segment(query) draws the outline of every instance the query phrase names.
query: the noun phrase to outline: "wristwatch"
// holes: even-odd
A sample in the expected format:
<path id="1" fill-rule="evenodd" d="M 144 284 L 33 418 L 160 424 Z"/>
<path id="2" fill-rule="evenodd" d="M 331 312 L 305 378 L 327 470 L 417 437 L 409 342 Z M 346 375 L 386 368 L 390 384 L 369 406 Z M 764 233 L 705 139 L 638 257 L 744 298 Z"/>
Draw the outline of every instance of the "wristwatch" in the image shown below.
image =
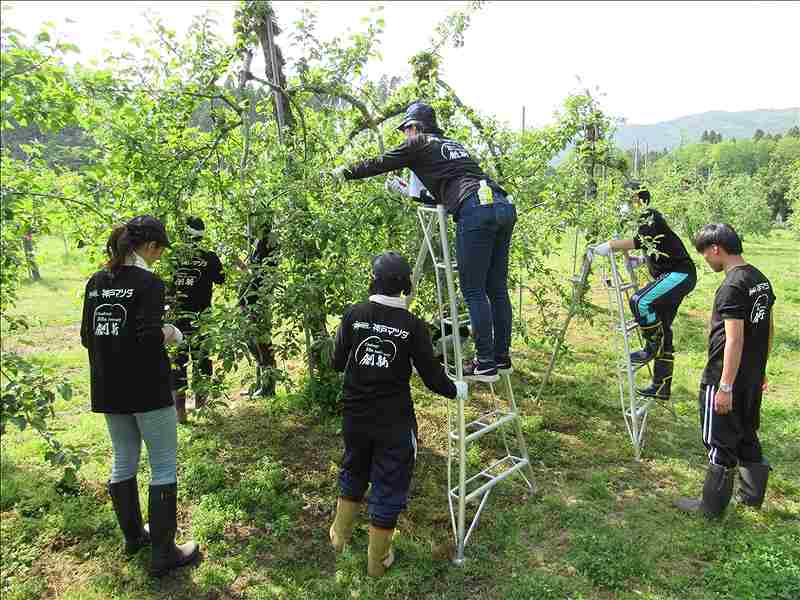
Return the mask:
<path id="1" fill-rule="evenodd" d="M 720 383 L 719 387 L 719 391 L 726 393 L 730 393 L 732 392 L 733 384 L 726 384 Z"/>

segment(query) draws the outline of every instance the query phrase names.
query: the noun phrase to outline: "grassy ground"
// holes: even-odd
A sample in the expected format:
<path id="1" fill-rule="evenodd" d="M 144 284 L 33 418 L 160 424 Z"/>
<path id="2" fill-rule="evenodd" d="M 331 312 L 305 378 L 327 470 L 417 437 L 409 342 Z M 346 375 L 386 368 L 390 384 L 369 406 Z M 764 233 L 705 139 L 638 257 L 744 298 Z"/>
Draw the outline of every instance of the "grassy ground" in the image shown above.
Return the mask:
<path id="1" fill-rule="evenodd" d="M 396 545 L 399 562 L 382 581 L 366 577 L 366 519 L 362 519 L 350 548 L 337 558 L 328 546 L 327 531 L 336 496 L 335 478 L 342 448 L 336 418 L 297 408 L 298 398 L 287 393 L 272 401 L 249 402 L 234 395 L 231 405 L 179 428 L 179 521 L 183 536 L 193 535 L 203 546 L 203 562 L 155 582 L 147 576 L 147 551 L 125 561 L 110 501 L 104 489 L 110 462 L 110 446 L 102 418 L 88 411 L 86 356 L 79 343 L 80 293 L 90 267 L 64 255 L 60 240 L 44 240 L 40 259 L 44 282 L 24 287 L 18 310 L 41 320 L 39 326 L 22 335 L 3 335 L 3 344 L 65 371 L 78 389 L 70 403 L 59 401 L 53 423 L 62 439 L 88 451 L 78 495 L 60 495 L 53 487 L 58 478 L 40 459 L 41 442 L 32 434 L 12 429 L 2 437 L 2 563 L 3 600 L 55 598 L 67 600 L 175 598 L 455 599 L 626 598 L 741 598 L 789 600 L 800 597 L 800 267 L 796 243 L 776 233 L 771 238 L 748 241 L 746 256 L 770 277 L 777 291 L 777 339 L 768 370 L 771 384 L 763 406 L 761 440 L 774 467 L 767 502 L 762 512 L 731 506 L 720 525 L 680 514 L 670 507 L 674 497 L 698 492 L 706 462 L 697 427 L 696 392 L 706 349 L 706 327 L 714 291 L 722 277 L 704 270 L 696 290 L 685 302 L 676 321 L 677 370 L 673 393 L 677 418 L 661 408 L 651 412 L 644 460 L 635 463 L 620 412 L 607 321 L 600 311 L 592 322 L 575 322 L 567 337 L 573 353 L 561 360 L 539 406 L 532 405 L 548 357 L 546 348 L 523 348 L 515 341 L 515 390 L 524 410 L 524 429 L 541 493 L 530 498 L 519 481 L 507 481 L 494 491 L 460 568 L 447 561 L 451 539 L 445 493 L 446 408 L 444 402 L 417 389 L 416 399 L 422 444 L 409 509 L 400 520 Z M 145 465 L 139 480 L 144 494 L 149 471 Z M 476 452 L 487 455 L 495 448 L 487 443 Z"/>

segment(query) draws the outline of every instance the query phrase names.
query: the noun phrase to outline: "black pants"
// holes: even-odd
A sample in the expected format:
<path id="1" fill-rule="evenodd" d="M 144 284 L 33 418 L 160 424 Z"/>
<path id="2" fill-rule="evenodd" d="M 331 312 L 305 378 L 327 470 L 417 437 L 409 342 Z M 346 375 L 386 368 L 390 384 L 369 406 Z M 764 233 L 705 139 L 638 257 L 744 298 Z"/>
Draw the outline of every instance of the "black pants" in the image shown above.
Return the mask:
<path id="1" fill-rule="evenodd" d="M 630 300 L 630 307 L 633 314 L 640 326 L 651 325 L 660 319 L 662 323 L 664 335 L 663 352 L 674 352 L 673 335 L 671 327 L 682 301 L 694 288 L 696 284 L 696 275 L 676 272 L 671 272 L 663 274 L 633 295 Z"/>
<path id="2" fill-rule="evenodd" d="M 371 523 L 378 528 L 390 529 L 395 528 L 399 514 L 407 507 L 408 494 L 417 452 L 416 427 L 412 424 L 392 429 L 380 428 L 370 430 L 356 425 L 346 416 L 343 423 L 343 434 L 345 445 L 345 451 L 339 478 L 340 496 L 358 502 L 362 500 L 369 484 L 372 484 L 368 505 Z"/>
<path id="3" fill-rule="evenodd" d="M 213 366 L 208 353 L 199 343 L 201 334 L 192 324 L 191 319 L 178 319 L 175 325 L 183 332 L 185 344 L 189 347 L 187 352 L 186 346 L 175 357 L 175 364 L 173 381 L 176 391 L 185 393 L 188 386 L 187 366 L 191 357 L 193 368 L 209 378 L 213 375 Z"/>
<path id="4" fill-rule="evenodd" d="M 757 434 L 760 423 L 760 410 L 762 394 L 761 383 L 756 384 L 743 383 L 734 385 L 731 411 L 723 416 L 714 411 L 714 398 L 718 388 L 712 385 L 701 386 L 699 396 L 699 405 L 702 440 L 707 450 L 710 463 L 727 467 L 736 466 L 739 461 L 758 462 L 762 461 L 762 450 Z"/>

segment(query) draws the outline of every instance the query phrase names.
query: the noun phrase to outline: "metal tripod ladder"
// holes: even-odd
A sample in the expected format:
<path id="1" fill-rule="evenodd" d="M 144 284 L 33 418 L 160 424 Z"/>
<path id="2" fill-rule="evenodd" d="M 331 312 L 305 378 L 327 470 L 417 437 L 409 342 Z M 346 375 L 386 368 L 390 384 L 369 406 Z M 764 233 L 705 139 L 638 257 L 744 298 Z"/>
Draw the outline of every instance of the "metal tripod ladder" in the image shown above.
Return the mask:
<path id="1" fill-rule="evenodd" d="M 642 396 L 638 393 L 635 382 L 636 371 L 643 366 L 631 363 L 630 356 L 634 338 L 640 345 L 642 341 L 637 320 L 626 318 L 626 310 L 631 296 L 639 290 L 638 279 L 628 260 L 628 252 L 621 252 L 628 279 L 624 278 L 617 263 L 618 255 L 612 250 L 607 263 L 602 265 L 602 278 L 608 294 L 609 315 L 611 319 L 618 359 L 615 366 L 617 372 L 620 402 L 626 426 L 634 451 L 635 459 L 640 461 L 649 409 L 655 400 Z M 537 403 L 552 373 L 560 349 L 571 321 L 577 311 L 583 294 L 587 287 L 593 261 L 597 258 L 605 258 L 594 255 L 591 248 L 587 248 L 582 261 L 580 272 L 572 278 L 573 287 L 571 304 L 568 315 L 557 337 L 547 370 L 537 395 Z"/>
<path id="2" fill-rule="evenodd" d="M 463 564 L 464 548 L 474 530 L 494 486 L 515 473 L 519 473 L 532 494 L 536 491 L 530 462 L 513 393 L 509 371 L 498 376 L 497 383 L 467 382 L 489 386 L 490 408 L 479 408 L 480 415 L 467 423 L 465 401 L 457 399 L 448 403 L 448 501 L 456 549 L 454 560 L 455 564 Z M 446 212 L 443 206 L 425 206 L 418 207 L 417 213 L 423 236 L 412 279 L 415 291 L 423 274 L 426 261 L 430 257 L 434 266 L 439 317 L 443 334 L 449 327 L 452 333 L 452 344 L 443 343 L 445 369 L 449 377 L 456 381 L 463 381 L 463 353 L 460 326 L 469 324 L 469 317 L 465 310 L 460 313 L 454 273 L 459 268 L 451 253 Z M 468 473 L 467 448 L 491 432 L 499 433 L 505 454 L 474 473 Z M 474 502 L 479 502 L 471 522 L 467 523 L 466 506 Z M 500 401 L 495 386 L 499 382 L 504 391 L 504 402 Z M 516 446 L 512 449 L 509 445 L 511 435 L 516 436 Z"/>

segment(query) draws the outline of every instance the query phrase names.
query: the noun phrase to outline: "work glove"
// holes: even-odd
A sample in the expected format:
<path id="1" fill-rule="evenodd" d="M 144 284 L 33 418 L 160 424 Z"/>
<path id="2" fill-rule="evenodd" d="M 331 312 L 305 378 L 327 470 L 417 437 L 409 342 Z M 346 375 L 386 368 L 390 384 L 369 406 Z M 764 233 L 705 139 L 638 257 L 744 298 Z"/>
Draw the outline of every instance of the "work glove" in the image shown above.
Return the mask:
<path id="1" fill-rule="evenodd" d="M 627 260 L 628 268 L 634 270 L 638 268 L 643 265 L 646 261 L 646 257 L 634 256 L 629 256 Z"/>
<path id="2" fill-rule="evenodd" d="M 345 182 L 345 175 L 346 167 L 340 166 L 330 171 L 329 174 L 333 179 L 339 182 Z"/>
<path id="3" fill-rule="evenodd" d="M 165 324 L 162 330 L 164 337 L 164 343 L 168 345 L 173 344 L 179 344 L 183 341 L 184 337 L 182 333 L 175 325 L 171 324 Z"/>
<path id="4" fill-rule="evenodd" d="M 408 184 L 398 177 L 387 177 L 385 184 L 385 190 L 388 192 L 395 193 L 405 197 L 408 196 Z"/>
<path id="5" fill-rule="evenodd" d="M 454 382 L 457 392 L 456 399 L 461 400 L 467 400 L 468 396 L 468 384 L 462 380 Z"/>
<path id="6" fill-rule="evenodd" d="M 605 256 L 609 256 L 611 252 L 611 247 L 609 241 L 608 241 L 594 247 L 593 251 L 595 255 Z"/>

